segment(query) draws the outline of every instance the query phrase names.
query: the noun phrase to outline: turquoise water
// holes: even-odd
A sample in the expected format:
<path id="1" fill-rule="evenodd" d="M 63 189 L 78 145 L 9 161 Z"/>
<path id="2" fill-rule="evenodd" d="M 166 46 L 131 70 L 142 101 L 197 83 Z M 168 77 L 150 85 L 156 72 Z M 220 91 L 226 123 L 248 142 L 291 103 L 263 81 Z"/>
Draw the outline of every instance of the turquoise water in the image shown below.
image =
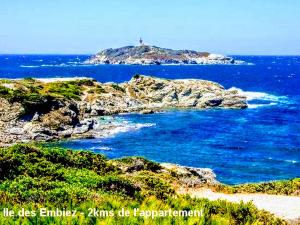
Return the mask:
<path id="1" fill-rule="evenodd" d="M 121 82 L 127 80 L 136 73 L 149 74 L 160 77 L 171 78 L 197 78 L 217 81 L 227 88 L 238 87 L 248 96 L 249 108 L 245 110 L 176 110 L 147 115 L 131 114 L 112 117 L 106 117 L 106 121 L 118 124 L 122 127 L 111 136 L 100 139 L 78 140 L 58 143 L 57 145 L 78 149 L 88 149 L 95 152 L 104 154 L 111 158 L 136 155 L 145 157 L 160 162 L 171 162 L 194 167 L 208 167 L 213 169 L 217 175 L 217 179 L 228 184 L 284 179 L 300 176 L 300 57 L 287 57 L 281 56 L 265 57 L 253 56 L 245 57 L 237 56 L 238 59 L 245 60 L 251 64 L 240 66 L 120 66 L 88 66 L 80 64 L 89 56 L 1 56 L 0 58 L 0 76 L 13 78 L 30 76 L 35 77 L 78 76 L 90 76 L 100 81 L 112 81 Z"/>

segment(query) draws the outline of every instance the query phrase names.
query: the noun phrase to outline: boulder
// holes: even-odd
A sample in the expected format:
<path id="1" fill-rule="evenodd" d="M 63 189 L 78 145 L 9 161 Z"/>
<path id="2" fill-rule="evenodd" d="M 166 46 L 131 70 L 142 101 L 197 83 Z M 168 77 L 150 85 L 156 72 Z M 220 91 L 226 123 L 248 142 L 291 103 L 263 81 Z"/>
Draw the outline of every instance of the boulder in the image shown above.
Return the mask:
<path id="1" fill-rule="evenodd" d="M 211 169 L 207 168 L 198 168 L 182 166 L 174 164 L 168 163 L 161 163 L 160 165 L 165 169 L 172 172 L 177 174 L 179 178 L 179 182 L 189 187 L 199 187 L 205 185 L 212 185 L 220 183 L 216 180 L 216 176 L 215 174 Z"/>

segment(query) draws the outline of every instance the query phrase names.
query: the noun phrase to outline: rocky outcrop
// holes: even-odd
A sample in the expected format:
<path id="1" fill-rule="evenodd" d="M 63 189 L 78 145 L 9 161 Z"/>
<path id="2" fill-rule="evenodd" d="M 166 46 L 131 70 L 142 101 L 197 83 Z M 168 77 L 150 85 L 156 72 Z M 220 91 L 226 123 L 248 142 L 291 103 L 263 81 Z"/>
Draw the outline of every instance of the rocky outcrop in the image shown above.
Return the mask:
<path id="1" fill-rule="evenodd" d="M 209 81 L 192 79 L 172 80 L 158 78 L 140 75 L 136 75 L 128 82 L 119 84 L 111 83 L 107 83 L 103 84 L 92 80 L 79 81 L 57 81 L 51 84 L 37 80 L 24 83 L 21 81 L 10 81 L 9 88 L 2 86 L 0 98 L 0 145 L 8 145 L 18 142 L 27 142 L 32 140 L 41 141 L 47 141 L 65 138 L 78 138 L 83 137 L 90 138 L 106 136 L 111 134 L 119 125 L 111 121 L 105 122 L 101 116 L 132 112 L 151 113 L 172 108 L 196 108 L 200 109 L 219 108 L 242 109 L 247 107 L 246 97 L 241 95 L 235 90 L 227 90 L 219 84 Z M 24 98 L 19 94 L 20 90 L 23 90 Z M 32 90 L 38 90 L 33 95 Z M 52 87 L 56 88 L 51 93 Z"/>
<path id="2" fill-rule="evenodd" d="M 173 186 L 177 189 L 176 187 L 185 188 L 197 188 L 205 186 L 211 186 L 221 184 L 216 180 L 216 175 L 211 169 L 207 168 L 202 168 L 188 167 L 175 164 L 167 163 L 160 163 L 160 164 L 153 162 L 141 157 L 129 157 L 127 158 L 123 158 L 112 161 L 114 165 L 121 169 L 122 172 L 129 174 L 137 173 L 141 171 L 152 171 L 150 172 L 166 175 L 165 178 L 170 176 L 177 179 L 171 179 L 169 183 L 173 183 Z M 173 181 L 177 181 L 174 183 Z"/>
<path id="3" fill-rule="evenodd" d="M 184 185 L 186 187 L 190 187 L 194 188 L 196 187 L 200 187 L 204 185 L 215 185 L 220 183 L 216 180 L 216 175 L 211 169 L 207 168 L 199 168 L 182 166 L 174 164 L 166 163 L 162 163 L 161 166 L 168 171 L 170 171 L 176 174 L 178 181 L 180 185 Z"/>
<path id="4" fill-rule="evenodd" d="M 86 63 L 91 64 L 118 64 L 141 65 L 150 65 L 173 64 L 240 64 L 244 62 L 235 60 L 233 58 L 217 54 L 213 54 L 206 52 L 201 52 L 189 50 L 175 50 L 163 48 L 147 45 L 142 45 L 138 46 L 129 46 L 113 49 L 106 49 L 91 57 Z"/>

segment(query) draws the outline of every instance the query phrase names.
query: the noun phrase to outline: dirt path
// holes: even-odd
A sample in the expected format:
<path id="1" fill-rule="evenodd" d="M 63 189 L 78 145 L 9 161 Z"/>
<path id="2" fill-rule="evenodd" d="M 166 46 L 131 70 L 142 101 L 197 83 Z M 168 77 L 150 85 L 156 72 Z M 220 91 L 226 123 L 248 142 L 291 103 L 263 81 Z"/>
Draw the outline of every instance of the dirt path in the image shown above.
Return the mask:
<path id="1" fill-rule="evenodd" d="M 226 200 L 232 202 L 239 202 L 241 201 L 246 202 L 253 201 L 253 203 L 258 209 L 262 209 L 268 211 L 272 213 L 278 217 L 285 219 L 289 221 L 300 221 L 300 197 L 292 196 L 277 195 L 261 194 L 227 194 L 214 192 L 209 189 L 200 189 L 196 190 L 179 190 L 179 193 L 189 193 L 192 197 L 203 198 L 207 198 L 210 200 L 215 200 L 219 199 Z"/>

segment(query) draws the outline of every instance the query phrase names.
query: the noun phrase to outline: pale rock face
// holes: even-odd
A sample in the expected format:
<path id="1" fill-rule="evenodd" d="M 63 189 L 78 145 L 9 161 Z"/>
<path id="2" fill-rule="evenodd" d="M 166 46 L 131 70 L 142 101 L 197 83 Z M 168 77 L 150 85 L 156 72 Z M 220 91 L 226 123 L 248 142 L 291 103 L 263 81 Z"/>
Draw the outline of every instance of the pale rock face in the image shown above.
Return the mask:
<path id="1" fill-rule="evenodd" d="M 8 133 L 15 135 L 22 135 L 24 133 L 24 129 L 22 128 L 14 127 L 10 129 L 9 128 Z"/>
<path id="2" fill-rule="evenodd" d="M 164 168 L 177 174 L 179 178 L 179 182 L 183 185 L 187 186 L 188 187 L 200 187 L 207 184 L 210 185 L 218 184 L 219 183 L 216 178 L 216 175 L 211 169 L 207 168 L 198 168 L 181 166 L 176 164 L 166 163 L 161 163 L 160 165 Z"/>
<path id="3" fill-rule="evenodd" d="M 222 55 L 218 54 L 209 54 L 207 58 L 211 60 L 222 60 L 226 59 L 226 57 Z"/>
<path id="4" fill-rule="evenodd" d="M 135 98 L 143 101 L 144 105 L 148 105 L 150 106 L 156 103 L 161 103 L 165 107 L 176 107 L 183 108 L 188 107 L 203 108 L 218 107 L 239 108 L 243 108 L 247 107 L 246 101 L 246 97 L 226 90 L 220 85 L 216 83 L 208 81 L 191 79 L 185 80 L 172 80 L 162 79 L 144 76 L 140 76 L 139 78 L 134 78 L 129 81 L 128 84 L 135 92 Z"/>
<path id="5" fill-rule="evenodd" d="M 232 89 L 228 90 L 216 83 L 204 80 L 190 79 L 185 79 L 171 80 L 140 75 L 134 77 L 128 82 L 117 84 L 110 83 L 102 84 L 95 82 L 92 88 L 98 85 L 102 87 L 105 92 L 97 94 L 85 92 L 82 96 L 81 100 L 64 100 L 60 102 L 54 108 L 49 104 L 50 112 L 37 112 L 33 115 L 28 115 L 23 118 L 24 108 L 20 103 L 16 102 L 11 103 L 0 97 L 0 145 L 8 145 L 17 142 L 27 142 L 31 140 L 57 140 L 62 138 L 99 137 L 107 135 L 113 132 L 112 130 L 119 128 L 114 124 L 103 124 L 98 118 L 104 115 L 112 115 L 122 113 L 138 112 L 143 113 L 152 113 L 173 108 L 196 108 L 200 109 L 215 108 L 221 108 L 242 109 L 247 107 L 246 97 L 237 91 Z M 117 86 L 119 88 L 113 88 L 113 85 Z"/>

